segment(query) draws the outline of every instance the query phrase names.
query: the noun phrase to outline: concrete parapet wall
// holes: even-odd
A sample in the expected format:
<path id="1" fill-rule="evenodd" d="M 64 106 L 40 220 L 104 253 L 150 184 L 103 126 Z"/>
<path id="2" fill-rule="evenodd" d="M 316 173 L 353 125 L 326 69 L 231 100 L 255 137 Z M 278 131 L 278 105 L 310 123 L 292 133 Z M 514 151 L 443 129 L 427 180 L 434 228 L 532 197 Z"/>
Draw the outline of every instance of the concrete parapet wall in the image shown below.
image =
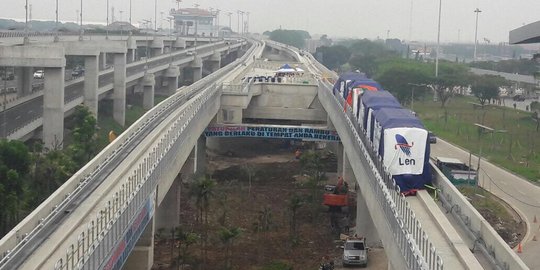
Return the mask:
<path id="1" fill-rule="evenodd" d="M 449 209 L 456 218 L 461 219 L 466 224 L 468 228 L 475 236 L 476 240 L 484 242 L 488 252 L 492 253 L 494 258 L 501 268 L 508 267 L 509 270 L 520 269 L 529 269 L 525 264 L 509 246 L 504 241 L 492 227 L 459 191 L 436 166 L 432 161 L 429 161 L 436 176 L 433 180 L 434 184 L 440 189 L 440 196 L 444 198 L 448 203 Z M 474 247 L 468 247 L 472 249 Z"/>
<path id="2" fill-rule="evenodd" d="M 458 258 L 461 262 L 465 269 L 469 269 L 473 270 L 478 269 L 482 269 L 482 267 L 472 253 L 469 248 L 438 206 L 435 203 L 432 198 L 426 190 L 421 190 L 417 192 L 417 196 L 426 209 L 428 209 L 429 214 L 435 222 L 446 239 L 451 246 L 455 253 L 459 255 Z"/>

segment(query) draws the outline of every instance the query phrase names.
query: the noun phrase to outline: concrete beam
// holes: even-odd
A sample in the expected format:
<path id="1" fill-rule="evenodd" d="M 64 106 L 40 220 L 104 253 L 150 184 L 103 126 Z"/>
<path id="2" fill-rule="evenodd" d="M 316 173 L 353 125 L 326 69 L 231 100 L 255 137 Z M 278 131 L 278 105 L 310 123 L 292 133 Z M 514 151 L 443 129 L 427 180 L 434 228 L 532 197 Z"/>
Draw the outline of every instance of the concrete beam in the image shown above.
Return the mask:
<path id="1" fill-rule="evenodd" d="M 154 256 L 154 245 L 155 223 L 155 217 L 152 217 L 152 219 L 146 227 L 143 233 L 136 244 L 128 258 L 122 269 L 129 270 L 149 270 L 152 268 Z"/>
<path id="2" fill-rule="evenodd" d="M 55 43 L 64 47 L 66 56 L 67 55 L 92 56 L 97 56 L 101 53 L 127 53 L 126 41 L 116 41 L 106 40 L 104 41 L 99 41 L 67 42 L 63 42 Z"/>
<path id="3" fill-rule="evenodd" d="M 327 119 L 327 115 L 324 110 L 308 109 L 289 108 L 275 107 L 250 107 L 244 111 L 244 117 L 247 118 L 275 119 L 288 120 L 313 121 L 318 121 L 325 122 Z"/>
<path id="4" fill-rule="evenodd" d="M 32 67 L 65 67 L 66 63 L 65 57 L 64 48 L 55 46 L 24 46 L 10 47 L 0 46 L 0 66 Z"/>

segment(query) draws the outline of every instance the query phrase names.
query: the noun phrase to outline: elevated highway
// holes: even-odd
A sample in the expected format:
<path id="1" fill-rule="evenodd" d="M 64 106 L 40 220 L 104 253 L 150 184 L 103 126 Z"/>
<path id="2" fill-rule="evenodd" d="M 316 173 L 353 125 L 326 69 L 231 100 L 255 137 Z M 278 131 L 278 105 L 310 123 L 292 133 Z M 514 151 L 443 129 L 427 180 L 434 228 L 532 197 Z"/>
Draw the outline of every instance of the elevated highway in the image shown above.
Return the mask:
<path id="1" fill-rule="evenodd" d="M 228 85 L 237 78 L 245 77 L 247 71 L 254 68 L 254 58 L 260 56 L 266 44 L 254 40 L 252 46 L 242 58 L 188 87 L 178 89 L 175 94 L 149 111 L 68 181 L 0 241 L 0 269 L 116 269 L 125 264 L 142 269 L 149 269 L 152 259 L 154 214 L 193 148 L 196 156 L 203 155 L 204 137 L 200 137 L 205 128 L 214 119 L 223 118 L 224 85 Z M 389 259 L 389 269 L 479 269 L 491 267 L 481 265 L 463 242 L 462 237 L 455 232 L 427 194 L 406 198 L 399 194 L 399 190 L 378 159 L 368 148 L 368 142 L 356 125 L 351 111 L 342 107 L 343 100 L 332 95 L 331 86 L 323 77 L 331 73 L 309 56 L 301 56 L 297 50 L 274 43 L 266 43 L 270 47 L 291 54 L 299 63 L 304 65 L 317 83 L 317 98 L 329 117 L 328 125 L 338 131 L 341 140 L 345 171 L 351 171 L 360 189 L 359 207 L 362 214 L 362 223 L 357 225 L 365 230 L 365 234 L 380 238 Z M 500 257 L 498 252 L 495 259 L 504 260 L 501 268 L 496 262 L 493 268 L 510 269 L 528 269 L 512 257 Z M 238 96 L 253 97 L 251 82 L 246 82 L 238 88 Z M 137 262 L 133 265 L 127 257 L 132 251 Z M 501 243 L 489 242 L 496 246 Z"/>
<path id="2" fill-rule="evenodd" d="M 213 57 L 217 54 L 220 56 L 238 50 L 247 44 L 243 41 L 241 42 L 231 41 L 219 41 L 219 42 L 197 46 L 197 47 L 171 52 L 147 59 L 130 63 L 126 65 L 126 87 L 132 87 L 138 84 L 145 74 L 154 74 L 154 76 L 163 76 L 170 67 L 177 66 L 183 68 L 197 61 L 200 66 L 203 64 L 199 62 Z M 6 134 L 8 139 L 20 139 L 32 134 L 36 129 L 42 126 L 43 122 L 43 91 L 39 91 L 8 104 L 5 111 L 0 112 L 0 119 L 7 119 L 4 125 L 0 125 L 0 134 Z M 84 103 L 84 76 L 70 81 L 65 84 L 64 105 L 64 113 L 68 112 L 78 105 Z M 110 91 L 114 89 L 114 66 L 112 68 L 99 72 L 98 81 L 98 94 L 99 98 L 104 98 Z"/>

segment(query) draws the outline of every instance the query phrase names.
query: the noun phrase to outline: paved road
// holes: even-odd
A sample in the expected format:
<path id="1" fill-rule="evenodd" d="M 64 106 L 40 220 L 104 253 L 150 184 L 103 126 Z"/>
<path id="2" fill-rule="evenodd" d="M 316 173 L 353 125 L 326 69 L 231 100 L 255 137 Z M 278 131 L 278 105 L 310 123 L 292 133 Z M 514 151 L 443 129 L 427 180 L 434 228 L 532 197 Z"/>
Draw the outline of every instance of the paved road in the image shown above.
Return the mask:
<path id="1" fill-rule="evenodd" d="M 534 222 L 535 218 L 540 222 L 540 187 L 533 184 L 524 179 L 494 165 L 482 159 L 481 164 L 481 172 L 479 178 L 479 184 L 490 192 L 503 199 L 517 210 L 527 223 L 528 231 L 523 241 L 523 253 L 518 254 L 531 269 L 540 269 L 540 260 L 537 255 L 540 254 L 540 242 L 532 240 L 535 237 L 540 238 L 540 224 Z M 431 153 L 432 157 L 441 156 L 457 158 L 464 162 L 468 162 L 469 158 L 469 153 L 443 140 L 438 139 L 437 144 L 432 144 Z M 473 167 L 476 167 L 477 161 L 477 157 L 473 157 Z"/>
<path id="2" fill-rule="evenodd" d="M 537 99 L 527 99 L 524 101 L 514 101 L 510 98 L 506 98 L 508 99 L 503 99 L 503 105 L 510 108 L 513 108 L 513 104 L 516 104 L 516 109 L 523 110 L 521 111 L 526 111 L 527 107 L 530 108 L 530 106 L 531 102 L 536 101 L 540 101 Z"/>
<path id="3" fill-rule="evenodd" d="M 349 267 L 343 267 L 342 264 L 341 258 L 337 260 L 336 261 L 336 265 L 335 269 L 338 270 L 374 270 L 387 269 L 388 267 L 388 262 L 384 249 L 380 248 L 373 248 L 369 250 L 368 255 L 368 264 L 366 268 L 347 266 Z"/>

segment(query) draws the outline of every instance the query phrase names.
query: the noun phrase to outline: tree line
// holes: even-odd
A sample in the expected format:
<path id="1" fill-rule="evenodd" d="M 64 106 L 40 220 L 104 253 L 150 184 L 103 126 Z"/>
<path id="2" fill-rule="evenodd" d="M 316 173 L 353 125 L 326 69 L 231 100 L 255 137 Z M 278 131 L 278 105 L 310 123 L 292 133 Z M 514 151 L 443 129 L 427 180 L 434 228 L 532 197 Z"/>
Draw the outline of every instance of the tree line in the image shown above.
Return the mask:
<path id="1" fill-rule="evenodd" d="M 413 100 L 423 99 L 429 94 L 436 95 L 443 108 L 453 95 L 465 93 L 469 89 L 482 105 L 497 100 L 499 93 L 499 87 L 510 85 L 505 79 L 499 76 L 485 75 L 480 76 L 470 73 L 468 65 L 442 60 L 439 64 L 439 74 L 435 77 L 435 63 L 418 58 L 413 59 L 403 58 L 402 53 L 393 49 L 382 42 L 363 39 L 330 46 L 322 46 L 317 49 L 316 56 L 326 67 L 339 73 L 347 71 L 356 71 L 364 73 L 368 77 L 375 79 L 387 90 L 393 93 L 400 102 L 409 103 Z"/>
<path id="2" fill-rule="evenodd" d="M 0 238 L 4 235 L 42 202 L 94 156 L 98 150 L 96 144 L 97 138 L 96 133 L 97 123 L 95 118 L 85 106 L 78 106 L 72 118 L 74 124 L 69 145 L 62 151 L 58 145 L 50 149 L 45 148 L 42 143 L 38 141 L 27 144 L 20 141 L 0 140 L 0 206 Z"/>

